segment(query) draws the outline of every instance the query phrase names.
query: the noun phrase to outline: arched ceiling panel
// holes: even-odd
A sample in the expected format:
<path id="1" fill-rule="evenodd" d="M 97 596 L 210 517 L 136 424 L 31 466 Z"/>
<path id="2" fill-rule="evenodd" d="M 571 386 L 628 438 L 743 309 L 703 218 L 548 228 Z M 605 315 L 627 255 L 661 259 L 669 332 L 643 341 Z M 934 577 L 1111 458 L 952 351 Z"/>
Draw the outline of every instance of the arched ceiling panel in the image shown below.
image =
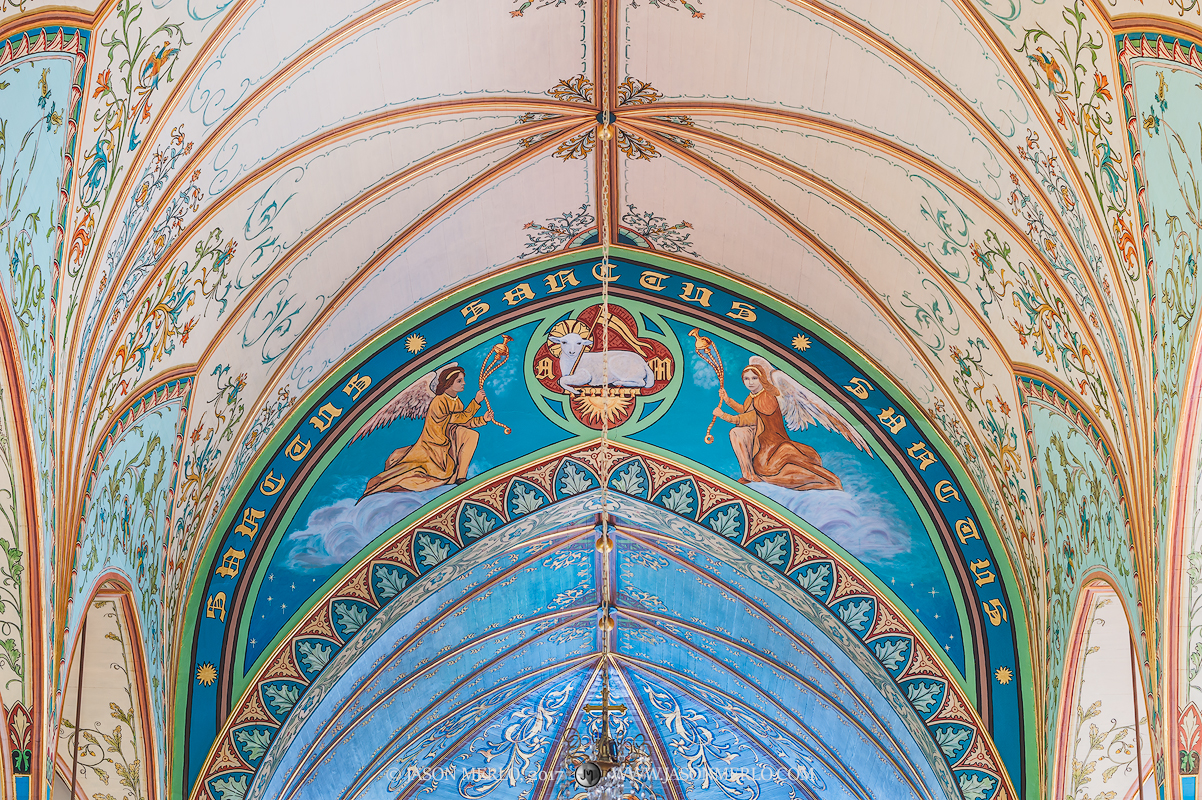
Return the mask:
<path id="1" fill-rule="evenodd" d="M 759 158 L 758 150 L 785 162 L 776 168 L 795 166 L 826 181 L 872 207 L 883 218 L 908 234 L 951 278 L 979 297 L 976 301 L 987 307 L 1000 289 L 970 261 L 972 241 L 987 241 L 990 231 L 1013 245 L 1016 259 L 1025 250 L 1025 261 L 1044 272 L 1080 310 L 1079 328 L 1100 342 L 1105 365 L 1121 391 L 1114 401 L 1128 408 L 1127 389 L 1122 382 L 1132 365 L 1116 361 L 1127 352 L 1125 320 L 1113 293 L 1093 290 L 1089 271 L 1078 267 L 1073 245 L 1060 236 L 1040 198 L 1013 181 L 1004 197 L 988 199 L 958 175 L 939 169 L 931 162 L 900 149 L 882 147 L 880 143 L 849 138 L 852 132 L 834 131 L 806 120 L 764 115 L 757 124 L 730 117 L 692 115 L 693 126 L 712 130 L 722 138 L 707 143 Z M 1111 350 L 1104 322 L 1108 316 L 1123 345 L 1116 353 Z M 930 240 L 931 235 L 942 238 L 937 245 Z M 1022 352 L 1022 346 L 1008 348 L 1014 353 Z"/>
<path id="2" fill-rule="evenodd" d="M 885 698 L 866 700 L 849 691 L 861 666 L 840 657 L 832 664 L 813 647 L 827 636 L 780 598 L 731 571 L 713 575 L 690 565 L 684 548 L 672 557 L 623 538 L 619 546 L 618 604 L 633 602 L 629 617 L 623 612 L 615 641 L 620 655 L 620 683 L 615 679 L 615 697 L 628 701 L 625 722 L 648 732 L 661 777 L 670 776 L 668 792 L 735 792 L 741 797 L 771 796 L 775 783 L 764 776 L 789 772 L 804 796 L 897 796 L 898 782 L 916 797 L 930 797 L 926 758 Z M 405 623 L 422 611 L 417 607 L 391 625 L 402 629 L 377 641 L 368 652 L 394 650 L 385 667 L 360 688 L 352 672 L 338 678 L 305 725 L 326 718 L 322 742 L 285 781 L 282 761 L 266 787 L 256 781 L 247 796 L 307 797 L 331 791 L 367 797 L 395 792 L 488 791 L 511 780 L 540 797 L 558 770 L 543 761 L 558 751 L 557 736 L 581 711 L 588 672 L 553 670 L 555 644 L 588 644 L 595 664 L 597 643 L 592 614 L 572 628 L 553 627 L 549 619 L 537 628 L 546 631 L 523 648 L 515 647 L 510 626 L 502 626 L 496 646 L 487 630 L 458 640 L 454 632 L 437 660 L 409 675 L 394 666 L 439 643 L 429 640 L 465 613 L 496 619 L 494 587 L 515 585 L 514 596 L 527 596 L 523 584 L 551 592 L 592 572 L 591 533 L 584 549 L 517 548 L 513 556 L 487 561 L 491 580 L 480 583 L 470 571 L 438 592 L 445 599 L 438 613 L 417 624 Z M 648 612 L 646 602 L 665 608 L 645 587 L 656 590 L 673 605 L 672 616 L 706 615 L 714 634 Z M 887 768 L 867 771 L 839 755 L 854 747 L 879 748 Z M 353 743 L 377 727 L 397 732 L 383 751 L 365 751 Z M 456 682 L 467 649 L 476 656 L 473 681 Z M 523 663 L 544 671 L 513 686 L 508 676 Z M 751 681 L 745 676 L 759 667 L 784 671 L 778 681 Z M 702 596 L 687 610 L 674 606 L 686 585 L 695 593 L 700 582 Z M 741 644 L 720 632 L 737 622 Z M 349 710 L 338 699 L 353 692 L 360 700 Z M 458 711 L 444 710 L 450 691 Z M 741 612 L 744 602 L 756 606 L 750 617 Z M 722 545 L 711 541 L 709 552 L 719 556 Z M 432 700 L 409 689 L 424 686 Z M 737 599 L 747 591 L 758 599 Z M 452 768 L 465 759 L 469 768 Z"/>
<path id="3" fill-rule="evenodd" d="M 176 218 L 194 213 L 203 195 L 219 195 L 246 172 L 295 145 L 369 114 L 416 104 L 504 94 L 539 98 L 561 72 L 576 73 L 584 68 L 590 34 L 582 15 L 556 30 L 549 21 L 526 27 L 530 50 L 545 54 L 545 60 L 509 58 L 508 47 L 518 45 L 511 37 L 505 45 L 488 43 L 486 18 L 448 3 L 428 3 L 406 8 L 397 16 L 375 13 L 375 24 L 333 28 L 320 15 L 312 21 L 316 29 L 302 54 L 279 66 L 270 81 L 245 98 L 212 132 L 205 131 L 194 153 L 185 139 L 195 133 L 180 124 L 161 132 L 162 143 L 152 152 L 173 154 L 167 163 L 150 157 L 151 149 L 144 146 L 139 150 L 156 179 L 132 195 L 129 207 L 118 224 L 111 213 L 94 249 L 107 253 L 104 280 L 93 279 L 80 304 L 88 310 L 78 335 L 79 359 L 92 350 L 95 327 L 114 302 L 123 308 L 163 249 L 179 232 Z M 433 30 L 443 31 L 449 40 L 435 49 L 447 59 L 439 70 L 425 54 Z M 182 69 L 178 53 L 163 65 Z M 464 90 L 459 85 L 465 76 L 479 88 Z M 340 92 L 323 91 L 320 86 L 341 84 Z M 126 254 L 131 242 L 140 242 L 129 251 L 140 255 L 132 259 Z M 343 74 L 361 76 L 348 83 L 341 78 Z M 183 35 L 169 25 L 163 32 Z M 546 41 L 558 43 L 551 47 L 534 44 Z M 467 65 L 470 77 L 458 74 Z M 114 162 L 104 174 L 117 170 Z"/>
<path id="4" fill-rule="evenodd" d="M 397 237 L 381 259 L 352 289 L 339 295 L 323 321 L 320 339 L 311 335 L 288 369 L 287 378 L 300 390 L 307 389 L 362 342 L 410 312 L 421 302 L 444 295 L 446 291 L 533 253 L 529 221 L 509 223 L 505 212 L 513 207 L 517 198 L 537 194 L 537 200 L 523 204 L 533 218 L 553 218 L 554 212 L 591 217 L 588 168 L 575 162 L 564 162 L 546 154 L 515 169 L 445 210 L 412 236 Z M 413 298 L 407 306 L 398 298 Z"/>
<path id="5" fill-rule="evenodd" d="M 626 75 L 651 83 L 667 102 L 708 101 L 760 106 L 812 113 L 880 135 L 976 181 L 989 197 L 1001 197 L 1006 188 L 1006 166 L 986 136 L 936 89 L 861 38 L 828 20 L 781 0 L 757 0 L 753 3 L 712 9 L 702 21 L 687 20 L 679 15 L 644 14 L 637 25 L 626 29 L 626 59 L 619 65 Z M 841 71 L 830 70 L 827 64 L 843 64 Z M 721 63 L 709 56 L 720 52 Z"/>
<path id="6" fill-rule="evenodd" d="M 87 363 L 81 403 L 94 403 L 90 416 L 101 419 L 164 361 L 198 362 L 253 295 L 298 269 L 308 273 L 308 259 L 319 258 L 327 265 L 312 272 L 335 280 L 352 274 L 396 231 L 396 225 L 411 222 L 459 186 L 513 153 L 516 144 L 489 145 L 487 135 L 514 119 L 483 115 L 452 120 L 421 120 L 364 133 L 331 148 L 287 162 L 219 202 L 200 203 L 188 234 L 181 235 L 154 261 L 148 261 L 139 272 L 145 282 L 157 275 L 159 281 L 143 288 L 140 281 L 129 280 L 116 297 L 111 316 L 98 323 L 92 356 Z M 440 154 L 449 149 L 469 152 L 449 163 L 441 163 Z M 335 262 L 323 256 L 322 248 L 337 247 L 343 257 Z M 362 169 L 365 163 L 388 165 L 383 174 Z M 395 163 L 393 156 L 400 148 L 409 154 L 407 163 Z M 309 253 L 305 258 L 291 255 L 296 246 Z"/>
<path id="7" fill-rule="evenodd" d="M 1138 563 L 1133 557 L 1134 543 L 1127 504 L 1121 501 L 1121 488 L 1112 481 L 1110 467 L 1072 419 L 1070 412 L 1053 397 L 1040 397 L 1035 388 L 1027 386 L 1025 405 L 1032 433 L 1032 460 L 1042 485 L 1043 511 L 1048 522 L 1043 535 L 1042 549 L 1044 556 L 1042 575 L 1047 610 L 1044 630 L 1040 635 L 1047 669 L 1046 713 L 1053 718 L 1060 697 L 1055 690 L 1061 683 L 1061 676 L 1074 645 L 1073 618 L 1079 597 L 1091 576 L 1104 575 L 1118 591 L 1111 596 L 1123 604 L 1132 615 L 1137 615 L 1140 601 L 1136 578 Z M 1053 737 L 1048 746 L 1058 746 Z"/>
<path id="8" fill-rule="evenodd" d="M 1098 583 L 1083 590 L 1073 623 L 1074 635 L 1066 666 L 1066 691 L 1060 707 L 1054 753 L 1049 754 L 1056 760 L 1056 786 L 1065 795 L 1112 792 L 1117 797 L 1132 798 L 1156 792 L 1148 738 L 1148 714 L 1140 684 L 1126 604 L 1110 585 Z"/>

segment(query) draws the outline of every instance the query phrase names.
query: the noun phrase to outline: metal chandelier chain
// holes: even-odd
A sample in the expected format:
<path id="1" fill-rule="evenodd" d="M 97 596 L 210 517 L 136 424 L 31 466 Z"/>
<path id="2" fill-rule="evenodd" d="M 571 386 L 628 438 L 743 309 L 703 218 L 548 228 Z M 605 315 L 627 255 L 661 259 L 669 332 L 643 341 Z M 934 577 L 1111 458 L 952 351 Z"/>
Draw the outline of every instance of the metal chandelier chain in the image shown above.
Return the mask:
<path id="1" fill-rule="evenodd" d="M 610 31 L 609 0 L 599 0 L 601 11 L 601 73 L 599 83 L 602 112 L 596 134 L 600 144 L 601 200 L 599 234 L 602 255 L 600 267 L 603 368 L 600 461 L 602 466 L 601 501 L 601 539 L 599 549 L 603 561 L 602 574 L 603 580 L 601 618 L 603 629 L 603 663 L 608 660 L 612 623 L 609 604 L 611 582 L 609 551 L 612 547 L 612 540 L 609 534 L 609 412 L 610 408 L 609 363 L 609 284 L 611 279 L 609 253 L 611 233 L 610 228 L 610 147 L 614 132 L 611 123 L 610 82 Z"/>

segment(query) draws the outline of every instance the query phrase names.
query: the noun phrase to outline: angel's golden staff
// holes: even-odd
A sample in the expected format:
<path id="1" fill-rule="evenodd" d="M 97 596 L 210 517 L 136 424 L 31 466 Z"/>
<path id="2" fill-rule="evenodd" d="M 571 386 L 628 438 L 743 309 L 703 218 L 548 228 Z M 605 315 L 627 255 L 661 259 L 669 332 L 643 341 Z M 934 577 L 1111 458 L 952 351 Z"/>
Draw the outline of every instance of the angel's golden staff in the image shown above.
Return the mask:
<path id="1" fill-rule="evenodd" d="M 509 356 L 508 342 L 514 341 L 511 336 L 503 334 L 500 342 L 493 346 L 481 366 L 479 384 L 482 389 L 487 378 L 506 362 Z M 506 435 L 511 434 L 511 428 L 498 421 L 494 416 L 493 423 L 503 428 Z M 486 394 L 485 403 L 488 411 L 492 412 L 491 404 Z"/>
<path id="2" fill-rule="evenodd" d="M 721 388 L 724 381 L 724 367 L 719 352 L 713 340 L 700 334 L 699 328 L 693 328 L 688 334 L 696 339 L 695 348 L 696 353 L 714 369 Z M 716 421 L 716 413 L 712 418 L 707 430 L 704 441 L 707 445 L 713 443 L 712 429 Z"/>

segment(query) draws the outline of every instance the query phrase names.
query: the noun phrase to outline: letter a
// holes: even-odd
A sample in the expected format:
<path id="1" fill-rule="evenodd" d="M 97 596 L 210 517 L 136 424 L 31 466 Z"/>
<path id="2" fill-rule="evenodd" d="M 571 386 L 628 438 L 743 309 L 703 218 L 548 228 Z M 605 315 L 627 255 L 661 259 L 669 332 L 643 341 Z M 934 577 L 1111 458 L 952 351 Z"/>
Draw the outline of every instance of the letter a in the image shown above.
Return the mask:
<path id="1" fill-rule="evenodd" d="M 226 601 L 226 593 L 220 592 L 215 595 L 208 598 L 206 605 L 206 616 L 209 618 L 218 618 L 223 624 L 226 611 L 225 605 Z"/>

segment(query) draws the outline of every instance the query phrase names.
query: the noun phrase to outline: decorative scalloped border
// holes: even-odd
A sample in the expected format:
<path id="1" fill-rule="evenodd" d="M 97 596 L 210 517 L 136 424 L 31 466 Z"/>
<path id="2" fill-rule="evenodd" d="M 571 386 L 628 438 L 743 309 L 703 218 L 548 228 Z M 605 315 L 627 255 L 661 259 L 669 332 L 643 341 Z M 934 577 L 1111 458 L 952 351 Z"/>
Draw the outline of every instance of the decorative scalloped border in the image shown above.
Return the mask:
<path id="1" fill-rule="evenodd" d="M 683 470 L 669 462 L 627 447 L 611 445 L 618 455 L 610 474 L 610 490 L 622 492 L 614 483 L 625 466 L 640 463 L 648 491 L 630 495 L 665 508 L 695 523 L 704 523 L 723 507 L 737 508 L 742 523 L 734 541 L 754 556 L 753 544 L 768 533 L 787 532 L 790 554 L 784 567 L 768 565 L 796 582 L 816 567 L 829 566 L 832 576 L 818 593 L 808 590 L 840 620 L 846 619 L 838 611 L 852 600 L 871 601 L 870 618 L 844 624 L 891 676 L 935 741 L 938 727 L 952 725 L 973 730 L 969 743 L 945 759 L 959 782 L 983 776 L 994 781 L 982 800 L 1011 800 L 1017 797 L 991 738 L 967 695 L 920 634 L 888 599 L 822 543 L 773 512 L 735 494 L 721 484 Z M 414 578 L 435 568 L 419 566 L 415 551 L 418 534 L 434 534 L 453 547 L 449 556 L 488 536 L 473 535 L 466 522 L 469 507 L 496 520 L 493 531 L 523 517 L 507 502 L 515 483 L 522 482 L 541 491 L 553 504 L 571 495 L 557 489 L 559 475 L 568 464 L 585 469 L 591 490 L 600 486 L 600 445 L 591 445 L 532 464 L 519 473 L 494 479 L 442 506 L 391 539 L 360 564 L 318 602 L 267 659 L 230 715 L 208 756 L 192 794 L 194 800 L 228 800 L 214 781 L 250 784 L 263 758 L 251 759 L 239 748 L 235 733 L 245 726 L 270 729 L 273 740 L 287 718 L 269 712 L 263 691 L 270 683 L 284 681 L 300 686 L 303 693 L 322 672 L 307 669 L 296 656 L 302 640 L 313 640 L 331 648 L 331 659 L 354 637 L 341 635 L 334 620 L 334 604 L 352 602 L 375 616 L 384 606 L 373 578 L 377 567 L 402 570 Z M 696 502 L 684 514 L 666 505 L 667 489 L 684 485 Z M 905 659 L 900 662 L 878 656 L 876 646 L 890 640 L 906 640 Z M 941 684 L 936 703 L 908 690 L 923 682 Z M 391 603 L 405 591 L 388 598 Z"/>

